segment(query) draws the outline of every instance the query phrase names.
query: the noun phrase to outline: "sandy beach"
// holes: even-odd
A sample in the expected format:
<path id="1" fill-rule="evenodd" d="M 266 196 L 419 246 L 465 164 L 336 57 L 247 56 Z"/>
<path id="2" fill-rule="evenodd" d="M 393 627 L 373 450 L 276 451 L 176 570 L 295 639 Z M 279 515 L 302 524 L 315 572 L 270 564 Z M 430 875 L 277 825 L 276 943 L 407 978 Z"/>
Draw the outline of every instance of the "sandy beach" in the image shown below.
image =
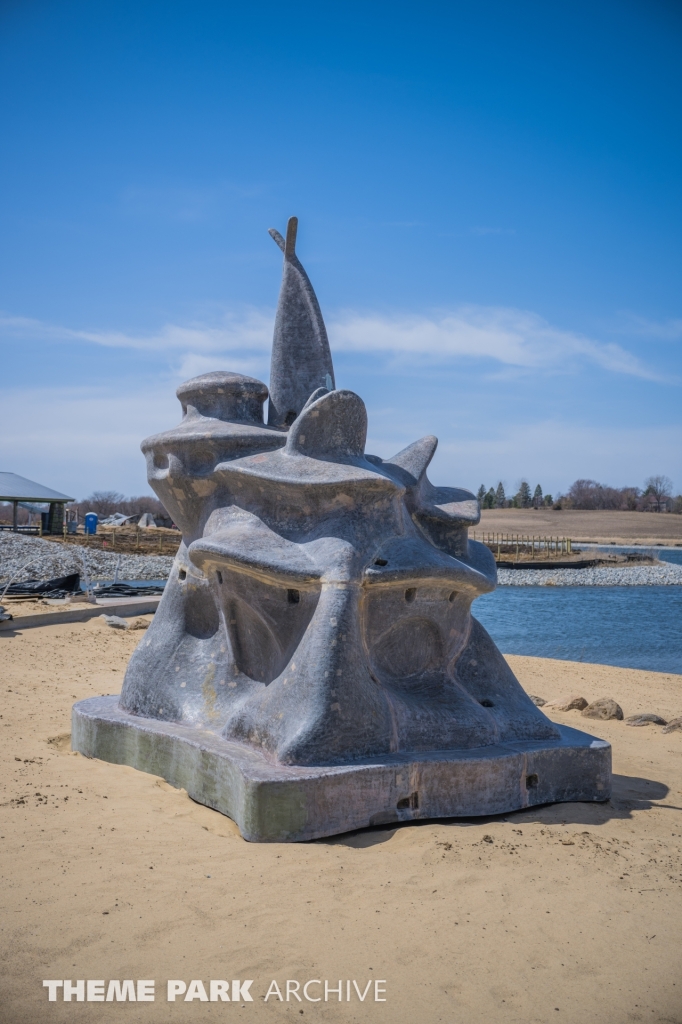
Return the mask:
<path id="1" fill-rule="evenodd" d="M 2 990 L 0 1020 L 5 1024 L 81 1021 L 327 1020 L 489 1024 L 500 1022 L 682 1022 L 682 733 L 585 720 L 575 711 L 551 716 L 609 740 L 614 748 L 614 795 L 607 804 L 564 804 L 482 820 L 432 822 L 369 830 L 303 845 L 249 845 L 231 822 L 154 777 L 70 752 L 70 709 L 76 699 L 119 692 L 127 659 L 144 633 L 113 630 L 93 620 L 0 635 L 3 670 L 0 818 Z M 627 715 L 651 711 L 668 719 L 682 714 L 682 676 L 511 656 L 508 660 L 527 690 L 548 700 L 567 694 L 615 698 Z M 155 979 L 155 1002 L 50 1002 L 42 979 Z M 250 979 L 253 1002 L 166 1002 L 166 983 L 171 980 Z M 307 990 L 313 998 L 342 980 L 343 1002 L 334 991 L 326 1002 L 263 1000 L 274 979 L 285 994 L 287 979 L 316 982 Z M 363 1003 L 354 992 L 346 1002 L 346 981 L 370 987 Z"/>

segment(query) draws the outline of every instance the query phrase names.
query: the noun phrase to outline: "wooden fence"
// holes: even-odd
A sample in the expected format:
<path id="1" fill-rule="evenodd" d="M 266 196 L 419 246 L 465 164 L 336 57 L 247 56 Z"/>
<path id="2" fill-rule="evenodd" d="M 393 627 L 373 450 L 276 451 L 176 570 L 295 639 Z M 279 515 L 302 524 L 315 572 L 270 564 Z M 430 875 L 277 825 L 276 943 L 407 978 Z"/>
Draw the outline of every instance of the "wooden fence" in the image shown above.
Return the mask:
<path id="1" fill-rule="evenodd" d="M 538 558 L 545 560 L 564 557 L 572 554 L 572 539 L 564 537 L 541 536 L 495 533 L 472 531 L 472 539 L 480 541 L 488 546 L 498 560 L 508 557 L 514 557 L 517 561 L 520 557 L 533 559 Z"/>
<path id="2" fill-rule="evenodd" d="M 46 539 L 60 543 L 75 545 L 91 549 L 130 554 L 160 554 L 176 556 L 182 538 L 179 531 L 154 528 L 114 528 L 105 532 L 100 530 L 96 535 L 80 534 L 68 534 L 65 530 L 62 536 L 48 536 L 44 535 Z"/>

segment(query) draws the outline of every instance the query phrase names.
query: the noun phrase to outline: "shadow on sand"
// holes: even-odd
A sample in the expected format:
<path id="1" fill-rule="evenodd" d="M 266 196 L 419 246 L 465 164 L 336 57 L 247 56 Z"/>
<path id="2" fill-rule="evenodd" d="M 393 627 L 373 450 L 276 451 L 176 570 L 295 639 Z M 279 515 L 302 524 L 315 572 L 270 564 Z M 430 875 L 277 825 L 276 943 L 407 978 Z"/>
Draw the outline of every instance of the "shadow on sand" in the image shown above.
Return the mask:
<path id="1" fill-rule="evenodd" d="M 377 826 L 314 841 L 321 844 L 340 845 L 356 848 L 366 848 L 388 842 L 399 829 L 410 828 L 420 828 L 436 824 L 456 828 L 461 828 L 498 822 L 518 823 L 535 821 L 546 825 L 600 825 L 612 820 L 630 819 L 634 812 L 650 810 L 655 807 L 682 810 L 675 805 L 660 803 L 669 794 L 669 787 L 661 781 L 613 774 L 612 797 L 603 803 L 559 803 L 537 806 L 502 815 L 464 818 L 424 819 L 392 825 Z"/>

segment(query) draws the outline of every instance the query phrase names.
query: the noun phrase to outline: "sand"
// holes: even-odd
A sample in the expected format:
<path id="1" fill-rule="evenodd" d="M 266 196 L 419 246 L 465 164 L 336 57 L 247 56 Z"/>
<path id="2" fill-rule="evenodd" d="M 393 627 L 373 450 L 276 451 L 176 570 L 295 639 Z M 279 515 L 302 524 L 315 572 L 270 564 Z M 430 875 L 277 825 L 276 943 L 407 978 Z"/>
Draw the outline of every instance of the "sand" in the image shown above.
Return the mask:
<path id="1" fill-rule="evenodd" d="M 46 626 L 0 637 L 2 664 L 0 834 L 1 1024 L 124 1021 L 302 1020 L 487 1024 L 514 1022 L 682 1022 L 682 733 L 585 721 L 576 711 L 554 717 L 608 738 L 614 745 L 615 794 L 607 805 L 564 804 L 485 820 L 434 822 L 369 830 L 303 845 L 252 845 L 243 841 L 232 823 L 154 777 L 73 754 L 69 747 L 70 709 L 74 700 L 119 691 L 126 661 L 144 633 L 116 631 L 95 620 L 86 623 Z M 626 712 L 655 711 L 667 718 L 682 714 L 682 676 L 510 656 L 510 662 L 528 691 L 549 699 L 577 692 L 589 699 L 612 695 Z M 42 980 L 155 979 L 155 1003 L 48 1003 Z M 285 980 L 345 982 L 385 981 L 385 1001 L 360 1000 L 309 1002 L 262 1000 L 273 978 L 285 992 Z M 252 979 L 253 1003 L 166 1002 L 166 980 Z"/>
<path id="2" fill-rule="evenodd" d="M 682 546 L 682 515 L 667 513 L 662 514 L 637 512 L 535 509 L 524 510 L 511 508 L 499 510 L 482 510 L 480 526 L 474 531 L 479 539 L 482 532 L 520 533 L 525 535 L 569 537 L 577 542 L 612 543 L 620 545 Z"/>

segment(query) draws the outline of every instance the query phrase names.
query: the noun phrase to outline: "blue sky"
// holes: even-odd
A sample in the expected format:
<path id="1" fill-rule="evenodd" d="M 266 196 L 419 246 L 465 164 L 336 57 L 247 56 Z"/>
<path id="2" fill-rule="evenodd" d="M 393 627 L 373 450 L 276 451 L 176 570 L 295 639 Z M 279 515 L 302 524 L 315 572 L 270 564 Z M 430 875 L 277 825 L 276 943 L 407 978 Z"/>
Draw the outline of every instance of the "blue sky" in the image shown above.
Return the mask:
<path id="1" fill-rule="evenodd" d="M 265 380 L 282 259 L 266 230 L 299 216 L 298 252 L 315 286 L 329 329 L 338 386 L 357 390 L 369 407 L 369 450 L 386 456 L 427 432 L 441 439 L 431 475 L 435 482 L 472 487 L 504 481 L 509 491 L 524 477 L 555 493 L 582 475 L 615 485 L 640 484 L 651 473 L 666 473 L 682 491 L 682 300 L 680 296 L 682 121 L 682 7 L 659 0 L 540 2 L 242 3 L 6 0 L 0 7 L 0 339 L 0 466 L 81 497 L 98 488 L 141 494 L 147 490 L 139 441 L 179 420 L 175 387 L 189 376 L 212 369 L 238 369 Z"/>

